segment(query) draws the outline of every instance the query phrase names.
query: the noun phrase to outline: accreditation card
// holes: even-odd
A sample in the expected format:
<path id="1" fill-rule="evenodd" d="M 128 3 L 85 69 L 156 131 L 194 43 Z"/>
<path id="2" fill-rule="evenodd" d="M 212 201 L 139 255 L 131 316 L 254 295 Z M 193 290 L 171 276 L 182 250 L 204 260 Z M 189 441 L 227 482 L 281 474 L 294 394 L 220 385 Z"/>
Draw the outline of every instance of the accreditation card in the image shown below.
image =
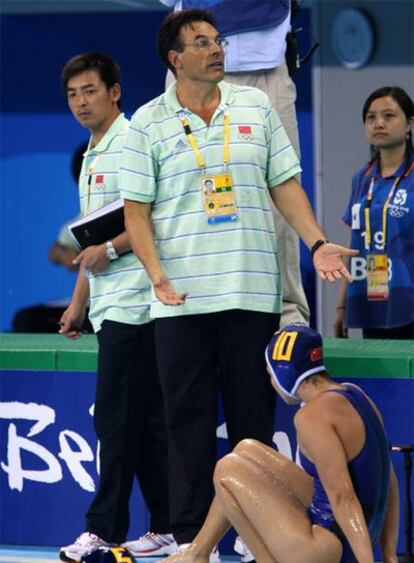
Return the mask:
<path id="1" fill-rule="evenodd" d="M 387 300 L 389 295 L 388 276 L 388 260 L 386 254 L 367 254 L 366 260 L 367 266 L 367 296 L 369 301 L 382 301 Z"/>
<path id="2" fill-rule="evenodd" d="M 223 175 L 202 176 L 201 180 L 204 208 L 206 215 L 208 224 L 213 224 L 237 220 L 237 207 L 235 197 L 235 193 L 231 174 L 221 174 Z"/>

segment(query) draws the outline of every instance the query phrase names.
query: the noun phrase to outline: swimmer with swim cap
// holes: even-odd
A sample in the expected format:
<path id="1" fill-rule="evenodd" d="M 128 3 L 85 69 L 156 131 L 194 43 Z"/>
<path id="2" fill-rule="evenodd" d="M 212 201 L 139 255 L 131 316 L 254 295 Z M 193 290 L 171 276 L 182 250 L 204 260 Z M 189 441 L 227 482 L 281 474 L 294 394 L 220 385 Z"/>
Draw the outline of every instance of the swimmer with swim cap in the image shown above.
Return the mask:
<path id="1" fill-rule="evenodd" d="M 231 524 L 245 541 L 256 560 L 261 563 L 374 563 L 373 547 L 379 541 L 384 563 L 397 563 L 396 548 L 398 533 L 398 485 L 390 459 L 388 442 L 379 411 L 369 397 L 356 384 L 335 382 L 328 374 L 323 359 L 323 343 L 320 334 L 305 326 L 289 325 L 275 334 L 266 349 L 265 358 L 272 384 L 283 400 L 290 404 L 304 403 L 296 413 L 294 419 L 302 468 L 278 452 L 254 440 L 242 440 L 231 453 L 218 461 L 214 476 L 216 496 L 202 529 L 187 550 L 163 561 L 208 563 L 210 553 Z"/>

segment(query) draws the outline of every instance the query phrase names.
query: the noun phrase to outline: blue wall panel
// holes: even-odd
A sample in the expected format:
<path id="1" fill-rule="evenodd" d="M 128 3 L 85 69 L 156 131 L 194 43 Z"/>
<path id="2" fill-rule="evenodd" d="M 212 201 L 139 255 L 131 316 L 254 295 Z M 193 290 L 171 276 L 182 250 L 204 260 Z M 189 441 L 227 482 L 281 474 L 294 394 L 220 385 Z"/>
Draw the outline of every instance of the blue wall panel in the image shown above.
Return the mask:
<path id="1" fill-rule="evenodd" d="M 88 138 L 88 134 L 74 119 L 68 110 L 65 96 L 60 86 L 60 74 L 64 63 L 72 56 L 86 50 L 102 50 L 112 55 L 121 64 L 123 80 L 123 109 L 129 115 L 138 107 L 163 90 L 165 72 L 155 53 L 155 34 L 164 12 L 137 12 L 129 14 L 106 14 L 7 16 L 1 18 L 2 75 L 1 106 L 1 247 L 1 309 L 0 330 L 9 330 L 14 312 L 20 307 L 70 296 L 75 276 L 48 263 L 47 250 L 57 235 L 60 225 L 77 213 L 78 205 L 77 190 L 71 177 L 70 164 L 72 154 L 77 147 Z"/>
<path id="2" fill-rule="evenodd" d="M 85 512 L 91 501 L 98 477 L 96 465 L 96 438 L 93 431 L 91 409 L 94 393 L 95 375 L 91 373 L 27 371 L 0 371 L 2 394 L 0 409 L 0 490 L 2 501 L 2 513 L 8 517 L 1 519 L 0 543 L 31 545 L 64 545 L 71 542 L 83 529 Z M 414 443 L 413 379 L 362 379 L 358 378 L 346 379 L 362 386 L 373 398 L 382 412 L 391 444 Z M 293 459 L 297 458 L 292 419 L 297 408 L 289 407 L 279 400 L 276 409 L 276 430 L 274 440 L 281 452 Z M 146 531 L 148 524 L 148 514 L 137 487 L 131 502 L 131 517 L 130 538 Z M 403 484 L 403 460 L 401 455 L 393 454 L 398 481 Z M 228 445 L 221 426 L 217 446 L 220 456 L 228 451 Z M 222 546 L 224 552 L 231 552 L 232 543 L 228 537 Z M 401 524 L 405 496 L 401 489 Z M 403 525 L 401 525 L 399 548 L 403 548 Z"/>
<path id="3" fill-rule="evenodd" d="M 95 375 L 90 373 L 60 372 L 13 371 L 1 373 L 2 400 L 0 404 L 1 482 L 2 514 L 7 514 L 8 518 L 2 518 L 0 528 L 0 543 L 11 544 L 59 546 L 70 542 L 84 531 L 84 519 L 98 482 L 97 458 L 97 442 L 93 427 L 91 410 L 95 385 Z M 148 530 L 148 514 L 140 492 L 137 486 L 131 501 L 132 510 L 131 533 L 136 537 Z"/>

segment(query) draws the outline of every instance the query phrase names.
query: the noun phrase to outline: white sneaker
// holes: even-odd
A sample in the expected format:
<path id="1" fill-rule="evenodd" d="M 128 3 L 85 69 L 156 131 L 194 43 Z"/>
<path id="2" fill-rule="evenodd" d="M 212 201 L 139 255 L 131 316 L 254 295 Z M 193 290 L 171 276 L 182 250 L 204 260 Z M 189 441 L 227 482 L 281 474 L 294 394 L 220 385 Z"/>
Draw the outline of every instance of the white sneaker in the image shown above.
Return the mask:
<path id="1" fill-rule="evenodd" d="M 148 532 L 136 540 L 123 543 L 122 546 L 128 549 L 131 554 L 135 557 L 165 556 L 174 554 L 177 551 L 178 547 L 174 539 L 172 534 L 160 534 Z"/>
<path id="2" fill-rule="evenodd" d="M 210 554 L 209 561 L 209 563 L 221 563 L 220 554 L 217 546 L 215 546 L 213 550 Z M 182 552 L 186 550 L 191 544 L 190 543 L 187 543 L 183 544 L 179 544 L 178 547 L 178 552 Z"/>
<path id="3" fill-rule="evenodd" d="M 71 562 L 79 562 L 85 554 L 92 550 L 103 546 L 108 547 L 115 545 L 106 542 L 94 534 L 87 532 L 83 532 L 76 540 L 73 544 L 61 548 L 59 556 L 62 561 Z"/>
<path id="4" fill-rule="evenodd" d="M 241 536 L 237 536 L 235 542 L 234 547 L 234 551 L 240 555 L 241 555 L 241 559 L 242 563 L 249 563 L 255 560 L 254 556 L 253 555 L 247 546 L 247 545 Z"/>

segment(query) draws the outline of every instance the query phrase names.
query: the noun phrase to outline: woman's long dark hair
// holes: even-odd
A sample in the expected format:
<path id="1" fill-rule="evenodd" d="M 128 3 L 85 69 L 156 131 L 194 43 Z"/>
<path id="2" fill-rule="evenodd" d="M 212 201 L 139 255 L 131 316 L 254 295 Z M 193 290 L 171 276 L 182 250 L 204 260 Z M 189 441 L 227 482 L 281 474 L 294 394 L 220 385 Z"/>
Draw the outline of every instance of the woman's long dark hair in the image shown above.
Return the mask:
<path id="1" fill-rule="evenodd" d="M 409 122 L 414 116 L 414 102 L 406 92 L 402 88 L 395 86 L 386 86 L 376 90 L 368 97 L 363 106 L 362 113 L 362 118 L 365 125 L 366 116 L 373 101 L 379 98 L 386 97 L 391 97 L 399 106 Z M 412 157 L 414 150 L 413 144 L 412 131 L 410 130 L 407 135 L 406 144 L 406 150 L 405 154 L 406 168 L 410 166 Z M 369 167 L 374 161 L 379 160 L 379 151 L 372 145 L 370 146 L 371 156 Z"/>

